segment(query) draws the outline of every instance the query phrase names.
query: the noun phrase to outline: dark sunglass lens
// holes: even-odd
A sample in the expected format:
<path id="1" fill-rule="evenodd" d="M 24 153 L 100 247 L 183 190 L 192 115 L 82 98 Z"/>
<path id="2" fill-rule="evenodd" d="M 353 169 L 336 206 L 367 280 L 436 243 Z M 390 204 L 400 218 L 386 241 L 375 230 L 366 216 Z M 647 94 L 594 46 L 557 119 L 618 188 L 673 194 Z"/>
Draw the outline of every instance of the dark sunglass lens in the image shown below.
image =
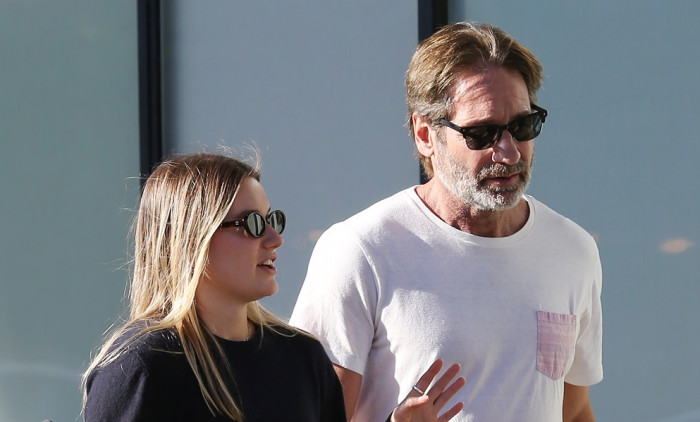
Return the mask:
<path id="1" fill-rule="evenodd" d="M 512 130 L 509 130 L 514 138 L 518 141 L 528 141 L 534 139 L 540 132 L 542 123 L 539 114 L 534 114 L 525 116 L 511 123 Z"/>
<path id="2" fill-rule="evenodd" d="M 466 140 L 466 144 L 469 149 L 474 150 L 481 150 L 486 148 L 490 146 L 491 142 L 483 140 L 479 140 L 472 138 L 467 138 Z"/>
<path id="3" fill-rule="evenodd" d="M 282 234 L 284 230 L 286 223 L 286 216 L 281 210 L 277 210 L 270 213 L 268 220 L 271 226 L 278 234 Z"/>
<path id="4" fill-rule="evenodd" d="M 499 128 L 495 126 L 477 126 L 469 128 L 464 135 L 468 148 L 475 150 L 479 150 L 484 149 L 494 144 L 495 138 L 499 131 Z"/>
<path id="5" fill-rule="evenodd" d="M 245 218 L 245 222 L 244 222 L 246 230 L 254 237 L 261 237 L 264 233 L 266 223 L 264 217 L 260 214 L 256 212 L 252 212 Z"/>

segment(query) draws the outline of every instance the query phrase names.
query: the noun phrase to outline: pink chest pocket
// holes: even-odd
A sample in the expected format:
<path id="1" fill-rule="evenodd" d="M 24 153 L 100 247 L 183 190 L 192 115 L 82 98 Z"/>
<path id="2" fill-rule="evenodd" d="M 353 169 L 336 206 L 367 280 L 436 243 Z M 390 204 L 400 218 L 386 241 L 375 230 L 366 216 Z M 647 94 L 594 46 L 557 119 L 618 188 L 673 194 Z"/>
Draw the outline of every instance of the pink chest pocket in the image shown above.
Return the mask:
<path id="1" fill-rule="evenodd" d="M 576 315 L 570 314 L 561 314 L 541 311 L 537 311 L 537 318 L 538 325 L 537 330 L 537 354 L 536 369 L 545 375 L 555 380 L 561 378 L 565 373 L 570 364 L 574 354 L 576 337 Z"/>

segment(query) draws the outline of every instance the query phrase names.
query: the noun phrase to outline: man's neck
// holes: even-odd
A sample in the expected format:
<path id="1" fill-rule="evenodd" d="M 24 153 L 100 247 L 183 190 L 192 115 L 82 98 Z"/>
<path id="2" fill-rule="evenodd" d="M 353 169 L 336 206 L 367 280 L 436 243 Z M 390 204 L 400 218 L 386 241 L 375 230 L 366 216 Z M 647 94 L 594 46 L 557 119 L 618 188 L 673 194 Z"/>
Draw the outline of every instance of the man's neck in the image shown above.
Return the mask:
<path id="1" fill-rule="evenodd" d="M 521 199 L 514 207 L 500 211 L 485 211 L 466 203 L 449 192 L 443 185 L 434 178 L 425 184 L 417 187 L 416 192 L 425 205 L 437 216 L 446 223 L 462 231 L 481 237 L 505 237 L 514 234 L 524 226 L 529 216 L 529 207 L 525 199 Z"/>

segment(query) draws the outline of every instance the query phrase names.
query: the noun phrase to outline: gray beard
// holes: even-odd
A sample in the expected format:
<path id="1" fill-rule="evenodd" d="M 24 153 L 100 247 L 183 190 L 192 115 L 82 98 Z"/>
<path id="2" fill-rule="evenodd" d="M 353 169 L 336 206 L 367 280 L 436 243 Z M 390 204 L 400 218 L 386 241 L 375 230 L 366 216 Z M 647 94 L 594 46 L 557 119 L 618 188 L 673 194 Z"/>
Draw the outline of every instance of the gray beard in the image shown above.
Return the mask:
<path id="1" fill-rule="evenodd" d="M 448 190 L 457 198 L 480 211 L 501 211 L 509 209 L 518 204 L 521 198 L 526 191 L 529 184 L 531 171 L 530 167 L 522 160 L 514 165 L 507 165 L 495 163 L 483 168 L 475 175 L 467 168 L 450 154 L 443 142 L 437 141 L 436 153 L 433 157 L 434 172 L 436 176 Z M 484 186 L 480 183 L 487 177 L 499 176 L 513 173 L 520 172 L 521 179 L 518 184 L 505 188 Z"/>

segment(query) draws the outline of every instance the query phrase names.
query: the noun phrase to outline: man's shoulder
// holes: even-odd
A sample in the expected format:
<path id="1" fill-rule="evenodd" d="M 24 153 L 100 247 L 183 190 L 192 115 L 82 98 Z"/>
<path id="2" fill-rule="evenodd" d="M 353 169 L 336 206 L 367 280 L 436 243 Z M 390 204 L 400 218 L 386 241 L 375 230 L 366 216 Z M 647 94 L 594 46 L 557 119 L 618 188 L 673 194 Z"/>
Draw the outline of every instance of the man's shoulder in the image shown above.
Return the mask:
<path id="1" fill-rule="evenodd" d="M 576 222 L 570 218 L 554 210 L 547 205 L 531 196 L 528 195 L 527 199 L 534 206 L 535 220 L 535 228 L 540 231 L 544 230 L 555 234 L 559 237 L 566 236 L 570 236 L 579 239 L 584 242 L 594 242 L 593 237 L 589 232 Z"/>
<path id="2" fill-rule="evenodd" d="M 413 203 L 411 196 L 414 188 L 406 188 L 376 202 L 366 208 L 351 216 L 343 222 L 353 226 L 357 226 L 361 227 L 365 225 L 369 222 L 373 224 L 381 223 L 388 221 L 394 220 L 411 209 L 410 205 Z"/>
<path id="3" fill-rule="evenodd" d="M 548 205 L 530 195 L 527 195 L 528 202 L 533 205 L 537 219 L 547 223 L 576 226 L 574 227 L 581 227 L 570 218 L 555 210 Z"/>
<path id="4" fill-rule="evenodd" d="M 344 220 L 334 224 L 323 234 L 322 238 L 327 241 L 332 239 L 333 242 L 346 241 L 355 242 L 359 239 L 380 241 L 387 233 L 394 233 L 406 224 L 408 214 L 415 212 L 414 202 L 411 197 L 412 188 L 407 188 L 388 197 L 384 198 Z"/>

